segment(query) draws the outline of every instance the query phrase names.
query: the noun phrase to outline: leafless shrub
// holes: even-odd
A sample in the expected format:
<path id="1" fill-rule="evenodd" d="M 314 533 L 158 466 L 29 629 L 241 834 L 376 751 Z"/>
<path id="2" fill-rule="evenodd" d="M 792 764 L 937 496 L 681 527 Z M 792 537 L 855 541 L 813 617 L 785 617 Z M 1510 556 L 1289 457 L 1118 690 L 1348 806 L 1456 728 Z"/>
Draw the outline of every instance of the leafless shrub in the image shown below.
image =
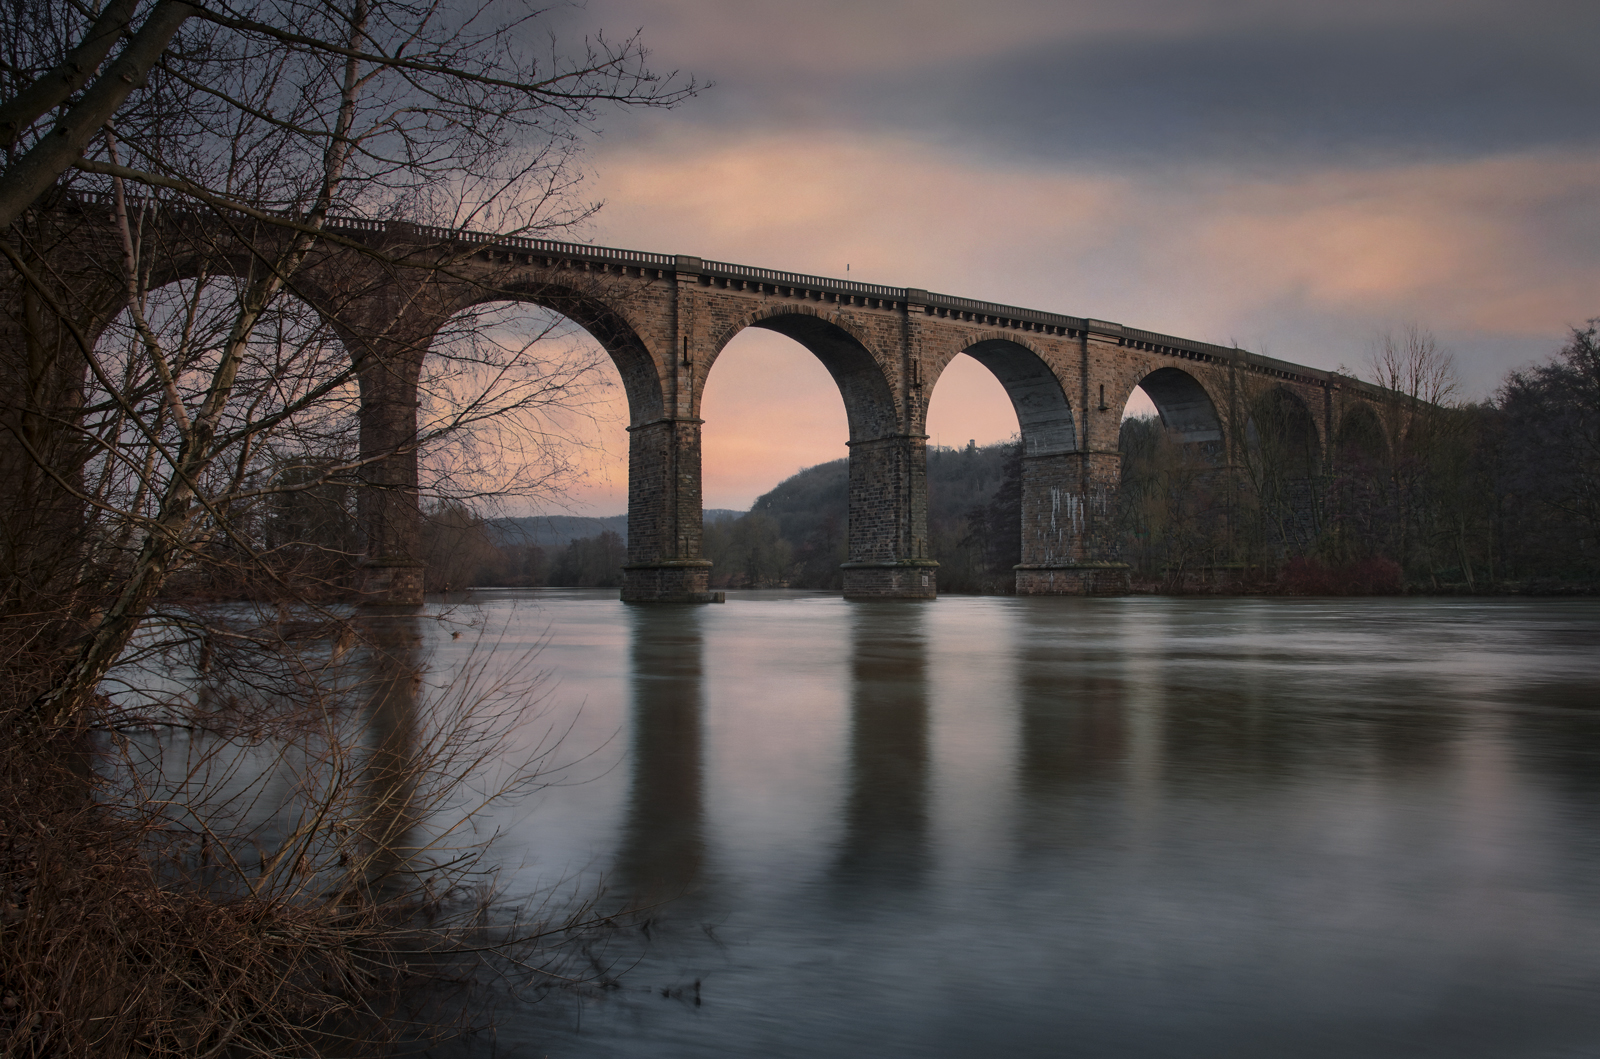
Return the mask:
<path id="1" fill-rule="evenodd" d="M 462 1000 L 488 976 L 536 989 L 605 979 L 606 965 L 593 959 L 617 920 L 566 894 L 517 903 L 499 892 L 482 827 L 493 809 L 561 775 L 562 726 L 545 709 L 539 678 L 493 677 L 478 653 L 442 688 L 424 684 L 416 617 L 295 625 L 294 616 L 212 651 L 204 676 L 165 685 L 127 673 L 122 693 L 100 699 L 97 726 L 58 735 L 50 754 L 11 745 L 0 758 L 0 1020 L 8 1055 L 301 1055 L 378 1053 L 397 1043 L 446 1037 L 464 1024 Z M 149 644 L 146 661 L 195 669 L 185 641 Z"/>

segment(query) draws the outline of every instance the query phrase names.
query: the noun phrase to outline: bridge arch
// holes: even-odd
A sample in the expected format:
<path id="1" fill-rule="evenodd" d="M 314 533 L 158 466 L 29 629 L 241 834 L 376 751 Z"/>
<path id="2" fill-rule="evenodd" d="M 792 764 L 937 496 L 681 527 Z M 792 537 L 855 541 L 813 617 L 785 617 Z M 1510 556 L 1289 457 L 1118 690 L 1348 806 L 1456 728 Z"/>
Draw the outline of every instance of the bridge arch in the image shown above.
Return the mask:
<path id="1" fill-rule="evenodd" d="M 1317 473 L 1322 465 L 1322 444 L 1316 420 L 1304 399 L 1288 387 L 1280 384 L 1271 386 L 1253 396 L 1246 410 L 1245 439 L 1249 452 L 1275 473 L 1294 478 L 1306 478 Z"/>
<path id="2" fill-rule="evenodd" d="M 599 295 L 573 287 L 543 283 L 513 283 L 494 289 L 480 289 L 454 306 L 448 316 L 497 303 L 516 303 L 534 305 L 565 317 L 593 337 L 617 368 L 628 402 L 631 421 L 638 424 L 658 419 L 668 412 L 660 373 L 655 359 L 636 329 L 613 304 Z"/>
<path id="3" fill-rule="evenodd" d="M 1224 436 L 1223 425 L 1216 405 L 1206 387 L 1193 375 L 1179 368 L 1166 366 L 1145 373 L 1121 395 L 1121 404 L 1112 407 L 1125 407 L 1135 387 L 1144 391 L 1156 408 L 1163 426 L 1174 439 L 1187 444 L 1222 442 Z"/>
<path id="4" fill-rule="evenodd" d="M 1338 421 L 1334 447 L 1335 457 L 1340 467 L 1374 466 L 1386 462 L 1390 454 L 1389 441 L 1379 416 L 1374 407 L 1366 401 L 1356 401 L 1344 411 Z"/>
<path id="5" fill-rule="evenodd" d="M 717 357 L 737 333 L 751 327 L 774 331 L 799 343 L 819 359 L 835 381 L 845 405 L 849 432 L 847 560 L 842 566 L 845 595 L 906 595 L 931 599 L 936 593 L 935 562 L 929 558 L 926 519 L 926 435 L 901 416 L 891 373 L 863 328 L 840 316 L 805 304 L 763 308 L 745 315 L 721 332 L 711 346 L 707 379 Z"/>
<path id="6" fill-rule="evenodd" d="M 1307 402 L 1289 386 L 1274 383 L 1250 395 L 1245 406 L 1243 461 L 1248 466 L 1250 482 L 1281 546 L 1289 555 L 1302 554 L 1311 548 L 1321 532 L 1324 499 L 1316 481 L 1323 467 L 1323 448 L 1317 422 Z"/>
<path id="7" fill-rule="evenodd" d="M 1010 335 L 1004 336 L 981 336 L 960 351 L 976 360 L 991 372 L 1006 391 L 1017 418 L 1026 457 L 1040 457 L 1076 452 L 1079 448 L 1077 428 L 1070 402 L 1059 378 L 1036 348 Z"/>
<path id="8" fill-rule="evenodd" d="M 1334 417 L 1355 401 L 1371 401 L 1385 423 L 1387 397 L 1361 386 L 1337 396 L 1315 374 L 1254 361 L 1248 354 L 1090 320 L 901 289 L 705 261 L 701 259 L 345 217 L 296 273 L 293 292 L 336 324 L 343 351 L 329 343 L 329 358 L 349 356 L 361 369 L 363 450 L 375 475 L 404 463 L 404 446 L 368 450 L 365 439 L 384 423 L 391 437 L 416 437 L 414 384 L 441 325 L 463 308 L 496 302 L 539 304 L 592 334 L 619 370 L 631 411 L 630 566 L 638 574 L 625 599 L 694 598 L 699 536 L 700 389 L 723 346 L 741 330 L 757 326 L 797 340 L 821 360 L 845 400 L 851 442 L 852 510 L 877 520 L 877 529 L 850 544 L 865 595 L 927 595 L 931 574 L 924 571 L 924 396 L 952 356 L 969 351 L 1002 384 L 1030 447 L 1024 495 L 1037 531 L 1023 567 L 1038 572 L 1037 591 L 1061 591 L 1117 566 L 1102 517 L 1119 479 L 1114 403 L 1137 387 L 1150 396 L 1169 436 L 1213 460 L 1225 449 L 1235 467 L 1255 458 L 1245 434 L 1314 472 L 1339 464 L 1341 436 L 1372 435 L 1365 411 Z M 158 284 L 200 273 L 241 275 L 273 256 L 288 231 L 182 206 L 150 216 L 140 236 Z M 116 268 L 122 246 L 104 193 L 65 198 L 47 213 L 64 238 L 50 252 L 50 274 L 65 299 L 92 316 L 121 297 Z M 397 470 L 372 494 L 415 499 L 415 487 Z M 73 393 L 82 381 L 51 363 L 49 385 Z M 405 548 L 371 550 L 405 565 Z M 1056 390 L 1040 371 L 1053 364 Z"/>
<path id="9" fill-rule="evenodd" d="M 752 327 L 773 331 L 795 341 L 817 357 L 835 381 L 845 405 L 849 427 L 849 440 L 853 443 L 886 437 L 902 432 L 893 390 L 888 376 L 869 339 L 851 320 L 805 305 L 763 308 L 736 321 L 713 339 L 705 372 L 708 378 L 724 348 L 741 332 Z"/>

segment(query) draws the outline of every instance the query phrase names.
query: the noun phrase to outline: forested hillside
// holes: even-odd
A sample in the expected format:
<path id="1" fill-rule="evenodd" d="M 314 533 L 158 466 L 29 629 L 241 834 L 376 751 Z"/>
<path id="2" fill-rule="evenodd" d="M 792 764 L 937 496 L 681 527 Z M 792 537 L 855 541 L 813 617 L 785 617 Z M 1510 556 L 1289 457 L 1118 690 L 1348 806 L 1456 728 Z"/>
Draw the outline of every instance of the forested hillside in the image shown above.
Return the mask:
<path id="1" fill-rule="evenodd" d="M 838 589 L 842 587 L 841 563 L 845 562 L 848 494 L 848 461 L 842 459 L 804 469 L 756 500 L 748 516 L 707 525 L 703 554 L 714 561 L 714 587 L 779 587 Z M 941 564 L 939 579 L 942 592 L 1008 592 L 1020 540 L 1020 461 L 1015 443 L 979 447 L 971 443 L 964 449 L 930 448 L 928 458 L 929 535 L 932 554 Z"/>
<path id="2" fill-rule="evenodd" d="M 1414 329 L 1376 351 L 1373 374 L 1394 398 L 1337 426 L 1327 451 L 1310 460 L 1271 443 L 1271 391 L 1256 395 L 1248 421 L 1227 425 L 1231 463 L 1218 447 L 1178 445 L 1154 420 L 1125 422 L 1118 514 L 1121 557 L 1132 565 L 1135 584 L 1163 591 L 1279 591 L 1315 595 L 1387 592 L 1594 592 L 1600 585 L 1600 321 L 1589 321 L 1546 363 L 1509 374 L 1492 400 L 1473 404 L 1454 401 L 1454 367 L 1425 331 Z"/>

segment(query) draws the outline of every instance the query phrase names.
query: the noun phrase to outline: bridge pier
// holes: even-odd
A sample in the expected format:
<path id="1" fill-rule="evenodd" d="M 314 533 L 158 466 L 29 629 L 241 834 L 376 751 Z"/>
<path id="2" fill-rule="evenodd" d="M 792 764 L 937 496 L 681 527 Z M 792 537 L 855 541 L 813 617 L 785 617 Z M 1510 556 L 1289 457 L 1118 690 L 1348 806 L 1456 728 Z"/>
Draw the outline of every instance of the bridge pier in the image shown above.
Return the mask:
<path id="1" fill-rule="evenodd" d="M 931 599 L 937 596 L 937 563 L 929 555 L 927 535 L 926 434 L 903 434 L 849 443 L 849 560 L 842 565 L 844 597 L 863 599 Z"/>
<path id="2" fill-rule="evenodd" d="M 118 276 L 100 265 L 92 249 L 104 249 L 107 240 L 83 233 L 73 218 L 32 215 L 17 223 L 18 246 L 46 291 L 37 291 L 24 282 L 9 264 L 0 265 L 0 370 L 6 383 L 0 402 L 0 574 L 5 586 L 0 617 L 43 613 L 72 591 L 84 550 L 84 527 L 91 514 L 85 498 L 85 469 L 97 449 L 79 429 L 89 368 L 73 329 L 93 343 L 126 301 L 126 290 Z M 67 307 L 71 319 L 60 319 L 51 306 Z M 63 631 L 64 638 L 76 637 L 82 630 L 71 626 Z M 119 254 L 120 244 L 112 241 L 108 255 Z"/>
<path id="3" fill-rule="evenodd" d="M 1116 452 L 1077 452 L 1023 457 L 1022 562 L 1015 567 L 1018 595 L 1068 595 L 1115 594 L 1128 590 L 1128 565 L 1116 560 L 1113 519 L 1116 490 L 1120 477 L 1120 454 Z"/>
<path id="4" fill-rule="evenodd" d="M 364 461 L 357 501 L 366 547 L 360 565 L 358 591 L 361 605 L 374 608 L 419 607 L 424 601 L 424 562 L 421 556 L 421 519 L 417 445 L 418 377 L 429 339 L 368 338 L 382 331 L 376 327 L 361 333 L 368 347 L 360 366 L 359 450 Z M 362 349 L 347 318 L 341 334 L 353 351 Z"/>
<path id="5" fill-rule="evenodd" d="M 628 555 L 621 597 L 627 603 L 657 602 L 702 603 L 714 601 L 708 586 L 713 563 L 701 557 L 702 529 L 701 492 L 701 419 L 693 417 L 664 417 L 630 427 L 628 535 Z"/>

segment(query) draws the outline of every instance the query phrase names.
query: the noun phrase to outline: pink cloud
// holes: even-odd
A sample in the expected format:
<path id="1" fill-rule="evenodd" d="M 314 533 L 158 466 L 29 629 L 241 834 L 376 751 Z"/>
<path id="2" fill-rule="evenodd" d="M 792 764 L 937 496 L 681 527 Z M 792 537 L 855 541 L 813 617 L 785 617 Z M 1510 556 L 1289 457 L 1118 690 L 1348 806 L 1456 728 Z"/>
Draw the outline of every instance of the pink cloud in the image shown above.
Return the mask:
<path id="1" fill-rule="evenodd" d="M 1549 228 L 1571 227 L 1600 193 L 1600 167 L 1587 155 L 1534 154 L 1367 169 L 1329 169 L 1247 179 L 1223 173 L 1192 173 L 1185 179 L 990 166 L 981 158 L 856 133 L 728 136 L 663 124 L 655 133 L 598 152 L 598 188 L 610 202 L 593 233 L 599 242 L 828 275 L 909 286 L 1106 319 L 1200 339 L 1231 342 L 1320 367 L 1360 363 L 1373 330 L 1409 319 L 1486 348 L 1503 335 L 1507 353 L 1476 365 L 1468 384 L 1481 393 L 1510 365 L 1528 359 L 1529 336 L 1546 336 L 1552 350 L 1566 327 L 1600 311 L 1600 257 L 1581 231 L 1553 240 Z M 844 455 L 844 409 L 827 373 L 796 344 L 761 332 L 738 338 L 710 376 L 705 402 L 705 503 L 739 508 L 797 468 Z M 1016 428 L 1002 391 L 975 363 L 956 370 L 931 398 L 929 432 L 946 445 L 1001 440 Z M 625 500 L 625 437 L 619 400 L 575 498 L 592 509 L 621 510 Z"/>

